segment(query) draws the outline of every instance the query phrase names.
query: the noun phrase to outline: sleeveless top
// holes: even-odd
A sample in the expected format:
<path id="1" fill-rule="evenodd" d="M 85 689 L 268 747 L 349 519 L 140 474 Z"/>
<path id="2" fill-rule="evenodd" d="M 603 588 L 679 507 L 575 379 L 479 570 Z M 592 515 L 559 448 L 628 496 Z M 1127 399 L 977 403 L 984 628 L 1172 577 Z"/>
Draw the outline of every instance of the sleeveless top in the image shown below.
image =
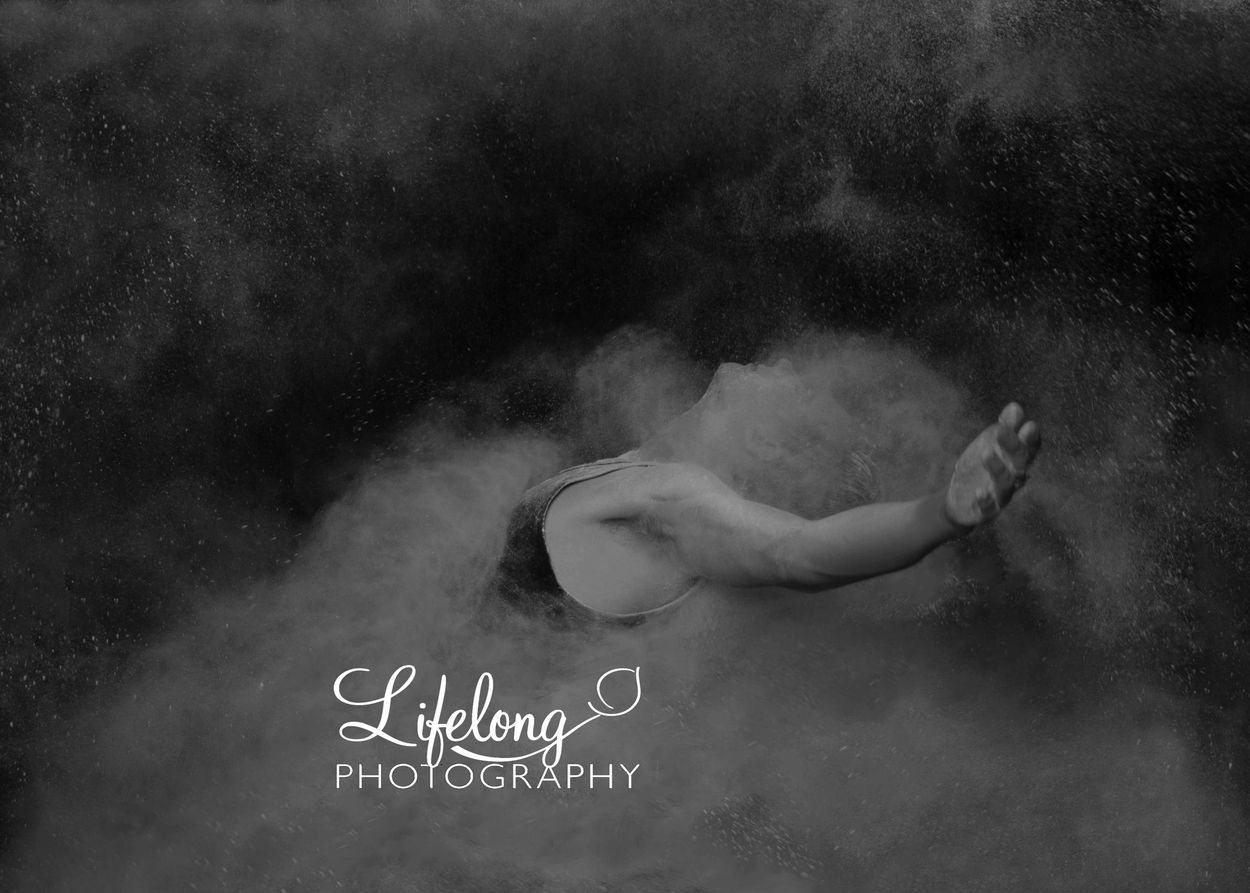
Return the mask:
<path id="1" fill-rule="evenodd" d="M 547 514 L 556 497 L 568 486 L 628 468 L 652 466 L 659 463 L 635 460 L 627 453 L 620 457 L 601 460 L 568 468 L 543 481 L 525 492 L 510 518 L 505 547 L 496 578 L 496 588 L 503 598 L 525 614 L 542 618 L 555 628 L 565 629 L 591 627 L 630 627 L 639 625 L 658 613 L 675 605 L 698 587 L 697 583 L 676 599 L 657 608 L 641 612 L 622 614 L 601 611 L 582 604 L 563 590 L 556 578 L 546 546 L 545 531 Z"/>

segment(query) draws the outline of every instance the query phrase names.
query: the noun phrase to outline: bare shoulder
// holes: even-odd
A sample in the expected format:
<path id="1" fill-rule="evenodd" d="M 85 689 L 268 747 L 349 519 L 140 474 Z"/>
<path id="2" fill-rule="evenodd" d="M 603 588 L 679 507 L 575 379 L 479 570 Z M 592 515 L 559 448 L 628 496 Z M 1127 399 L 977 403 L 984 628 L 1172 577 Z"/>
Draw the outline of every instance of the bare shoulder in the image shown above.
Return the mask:
<path id="1" fill-rule="evenodd" d="M 729 490 L 728 486 L 710 470 L 698 464 L 682 462 L 669 462 L 633 469 L 638 473 L 633 486 L 639 490 L 641 496 L 651 502 L 681 500 L 713 490 Z"/>
<path id="2" fill-rule="evenodd" d="M 630 520 L 645 517 L 676 503 L 681 503 L 714 492 L 732 492 L 729 487 L 708 469 L 694 463 L 673 462 L 625 468 L 603 476 L 572 485 L 562 491 L 551 510 L 567 518 L 588 521 Z"/>

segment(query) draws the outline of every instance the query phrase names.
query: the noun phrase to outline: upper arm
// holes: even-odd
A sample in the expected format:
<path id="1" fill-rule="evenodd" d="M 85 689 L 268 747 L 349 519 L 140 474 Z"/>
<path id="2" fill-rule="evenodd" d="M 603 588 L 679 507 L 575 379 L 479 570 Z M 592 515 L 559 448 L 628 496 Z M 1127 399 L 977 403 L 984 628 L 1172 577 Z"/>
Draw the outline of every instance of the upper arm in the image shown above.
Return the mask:
<path id="1" fill-rule="evenodd" d="M 626 468 L 580 484 L 576 488 L 587 496 L 581 511 L 582 520 L 595 522 L 638 521 L 649 525 L 660 524 L 674 507 L 706 494 L 719 492 L 737 495 L 711 471 L 692 463 L 672 462 Z"/>
<path id="2" fill-rule="evenodd" d="M 601 479 L 607 486 L 584 490 L 583 519 L 602 522 L 622 521 L 637 524 L 641 530 L 665 542 L 674 557 L 689 574 L 733 586 L 780 586 L 817 592 L 912 565 L 953 534 L 943 508 L 945 493 L 910 501 L 861 506 L 811 522 L 786 511 L 745 499 L 704 467 L 673 463 L 622 470 Z"/>
<path id="3" fill-rule="evenodd" d="M 781 585 L 802 586 L 804 581 L 795 577 L 786 546 L 807 521 L 785 511 L 745 499 L 706 468 L 688 463 L 667 463 L 619 472 L 603 479 L 612 484 L 597 493 L 590 519 L 598 521 L 634 521 L 650 533 L 669 542 L 678 560 L 694 575 L 728 585 L 741 586 Z"/>

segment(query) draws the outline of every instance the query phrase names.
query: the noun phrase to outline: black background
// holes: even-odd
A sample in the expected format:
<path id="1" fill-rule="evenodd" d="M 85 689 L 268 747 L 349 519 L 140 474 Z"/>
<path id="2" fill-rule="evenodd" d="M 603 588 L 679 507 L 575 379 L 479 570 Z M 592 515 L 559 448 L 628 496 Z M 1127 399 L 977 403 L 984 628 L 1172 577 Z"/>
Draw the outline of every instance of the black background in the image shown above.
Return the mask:
<path id="1" fill-rule="evenodd" d="M 816 3 L 444 4 L 8 4 L 0 8 L 0 459 L 0 664 L 2 841 L 13 842 L 26 827 L 32 780 L 51 770 L 38 744 L 84 701 L 124 677 L 130 658 L 204 597 L 285 565 L 313 517 L 386 450 L 398 428 L 433 403 L 463 407 L 465 428 L 527 424 L 559 429 L 570 383 L 566 364 L 533 362 L 544 350 L 575 357 L 627 322 L 667 331 L 701 364 L 744 359 L 811 326 L 874 332 L 909 345 L 969 388 L 988 411 L 1010 397 L 1053 408 L 1059 449 L 1114 426 L 1120 393 L 1100 365 L 1082 366 L 1077 341 L 1152 358 L 1151 376 L 1167 399 L 1153 407 L 1169 448 L 1158 487 L 1142 486 L 1129 501 L 1147 515 L 1166 499 L 1173 521 L 1158 536 L 1172 572 L 1148 623 L 1091 647 L 1097 660 L 1149 675 L 1196 706 L 1220 735 L 1194 730 L 1244 808 L 1250 807 L 1250 610 L 1246 598 L 1247 293 L 1250 288 L 1250 22 L 1241 10 L 1122 0 L 1066 0 L 977 9 L 910 2 L 837 8 Z M 474 381 L 503 391 L 490 413 L 474 412 Z M 970 618 L 972 640 L 993 635 L 997 617 Z"/>

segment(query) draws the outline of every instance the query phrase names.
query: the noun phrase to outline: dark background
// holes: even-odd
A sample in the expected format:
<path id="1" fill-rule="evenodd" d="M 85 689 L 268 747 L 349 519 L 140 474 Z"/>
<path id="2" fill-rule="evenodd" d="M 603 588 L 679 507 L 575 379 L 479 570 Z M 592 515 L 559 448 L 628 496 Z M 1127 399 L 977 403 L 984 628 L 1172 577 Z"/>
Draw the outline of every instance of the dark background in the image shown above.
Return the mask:
<path id="1" fill-rule="evenodd" d="M 498 4 L 489 3 L 9 4 L 0 7 L 0 733 L 0 846 L 22 834 L 32 781 L 51 770 L 39 746 L 80 703 L 119 681 L 134 654 L 203 599 L 290 562 L 310 521 L 431 401 L 471 404 L 473 380 L 504 380 L 503 412 L 464 424 L 559 426 L 570 385 L 565 365 L 519 361 L 547 349 L 576 356 L 625 323 L 643 323 L 672 335 L 699 363 L 741 360 L 810 326 L 873 332 L 912 346 L 991 407 L 1008 397 L 1048 404 L 1061 432 L 1104 431 L 1131 395 L 1072 344 L 1130 358 L 1164 397 L 1149 407 L 1168 447 L 1132 504 L 1171 519 L 1157 534 L 1170 572 L 1154 594 L 1148 622 L 1083 645 L 1102 661 L 1151 676 L 1210 720 L 1194 730 L 1244 809 L 1250 808 L 1250 608 L 1247 604 L 1247 297 L 1250 281 L 1250 20 L 1242 8 L 1112 0 L 1049 1 L 1011 5 L 762 3 Z M 971 619 L 973 638 L 997 621 Z"/>

